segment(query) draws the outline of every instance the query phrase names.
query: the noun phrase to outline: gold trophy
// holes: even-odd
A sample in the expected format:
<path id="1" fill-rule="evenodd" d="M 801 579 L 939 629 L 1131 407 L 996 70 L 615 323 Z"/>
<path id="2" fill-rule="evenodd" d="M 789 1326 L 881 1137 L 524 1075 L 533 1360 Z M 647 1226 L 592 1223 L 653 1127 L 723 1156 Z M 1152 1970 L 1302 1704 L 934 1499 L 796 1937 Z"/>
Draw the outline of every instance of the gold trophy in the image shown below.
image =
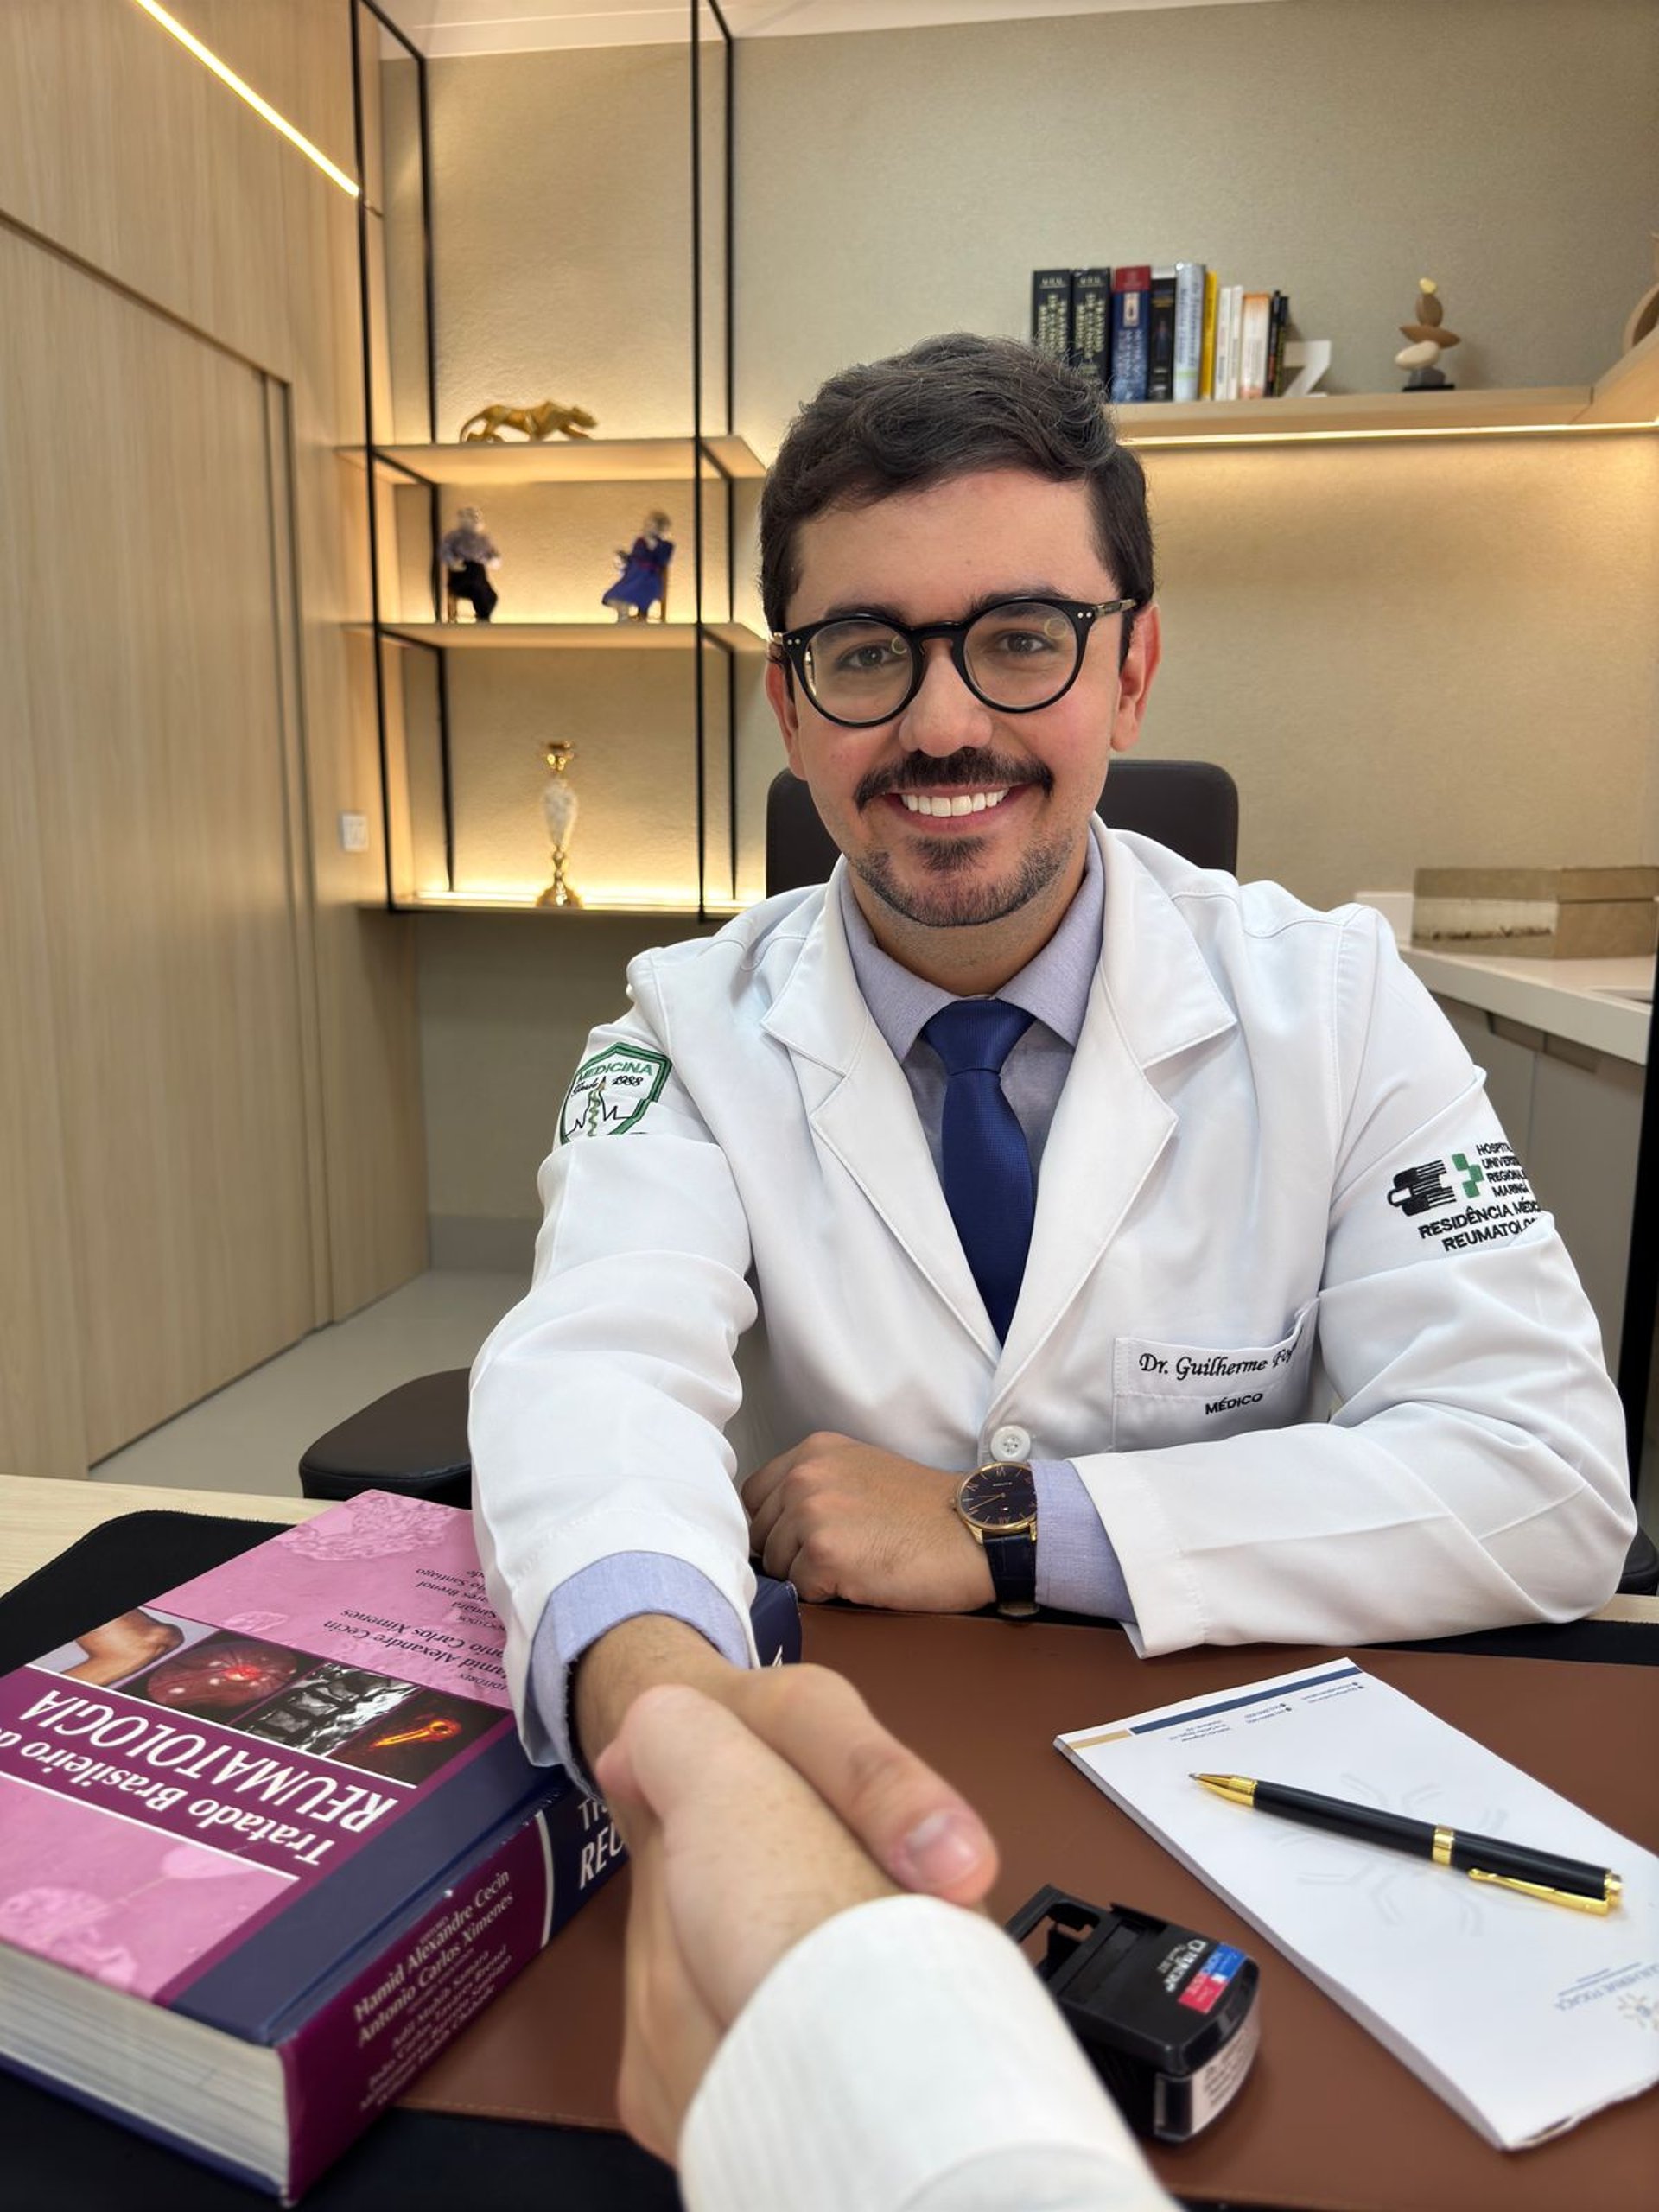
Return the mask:
<path id="1" fill-rule="evenodd" d="M 575 749 L 568 741 L 553 741 L 545 747 L 543 758 L 551 772 L 543 790 L 542 806 L 551 848 L 552 879 L 536 900 L 538 906 L 563 909 L 580 908 L 583 903 L 579 893 L 566 880 L 565 870 L 578 812 L 578 797 L 568 777 L 568 770 Z"/>

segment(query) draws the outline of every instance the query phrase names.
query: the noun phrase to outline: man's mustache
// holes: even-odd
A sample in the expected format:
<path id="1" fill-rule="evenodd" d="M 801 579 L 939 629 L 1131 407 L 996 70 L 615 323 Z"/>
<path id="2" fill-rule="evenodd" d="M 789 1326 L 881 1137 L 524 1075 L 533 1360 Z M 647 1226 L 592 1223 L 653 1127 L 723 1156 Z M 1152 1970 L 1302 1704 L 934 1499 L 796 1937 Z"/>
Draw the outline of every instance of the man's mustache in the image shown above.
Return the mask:
<path id="1" fill-rule="evenodd" d="M 1052 788 L 1053 774 L 1045 765 L 1033 761 L 1012 761 L 992 752 L 965 748 L 942 759 L 918 753 L 909 754 L 895 766 L 872 771 L 855 786 L 854 804 L 860 811 L 881 797 L 906 792 L 1029 784 L 1046 793 Z"/>

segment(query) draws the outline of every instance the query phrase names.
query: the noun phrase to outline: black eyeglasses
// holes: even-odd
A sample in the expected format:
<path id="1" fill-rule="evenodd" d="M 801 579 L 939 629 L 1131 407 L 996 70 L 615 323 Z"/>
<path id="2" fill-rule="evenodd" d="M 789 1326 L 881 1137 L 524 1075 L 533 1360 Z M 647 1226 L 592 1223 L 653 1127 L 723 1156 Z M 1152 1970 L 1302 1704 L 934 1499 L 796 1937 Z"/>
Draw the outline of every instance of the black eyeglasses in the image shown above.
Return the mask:
<path id="1" fill-rule="evenodd" d="M 1135 608 L 1132 597 L 1089 604 L 1018 597 L 995 603 L 965 621 L 907 626 L 872 613 L 840 616 L 775 637 L 815 709 L 828 720 L 849 728 L 878 724 L 901 713 L 918 692 L 926 670 L 922 644 L 937 637 L 949 639 L 953 663 L 966 686 L 983 703 L 1003 713 L 1030 713 L 1056 702 L 1077 680 L 1090 634 L 1099 619 Z"/>

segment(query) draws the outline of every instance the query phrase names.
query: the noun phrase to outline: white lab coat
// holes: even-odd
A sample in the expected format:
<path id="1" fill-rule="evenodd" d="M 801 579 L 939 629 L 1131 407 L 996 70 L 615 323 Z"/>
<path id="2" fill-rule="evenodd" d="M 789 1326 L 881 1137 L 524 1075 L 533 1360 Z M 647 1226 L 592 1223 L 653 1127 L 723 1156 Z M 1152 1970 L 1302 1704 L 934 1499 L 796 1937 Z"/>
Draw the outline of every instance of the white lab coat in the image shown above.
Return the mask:
<path id="1" fill-rule="evenodd" d="M 545 1213 L 531 1292 L 486 1343 L 474 1370 L 472 1434 L 481 1548 L 521 1710 L 529 1648 L 550 1591 L 582 1567 L 620 1551 L 667 1552 L 696 1566 L 746 1619 L 752 1583 L 737 1481 L 815 1429 L 840 1432 L 942 1469 L 967 1469 L 991 1456 L 1074 1460 L 1116 1549 L 1148 1654 L 1210 1642 L 1352 1643 L 1580 1616 L 1611 1593 L 1632 1527 L 1619 1402 L 1604 1369 L 1596 1322 L 1549 1217 L 1505 1198 L 1502 1133 L 1468 1057 L 1369 909 L 1308 910 L 1281 888 L 1197 869 L 1148 840 L 1097 829 L 1104 870 L 1103 948 L 1079 1043 L 1044 1153 L 1028 1266 L 1007 1343 L 999 1346 L 959 1245 L 906 1083 L 859 993 L 835 895 L 819 887 L 766 901 L 709 939 L 645 954 L 629 969 L 632 1009 L 589 1043 L 610 1058 L 579 1081 L 540 1179 Z M 1470 1165 L 1481 1170 L 1478 1201 L 1461 1196 Z"/>

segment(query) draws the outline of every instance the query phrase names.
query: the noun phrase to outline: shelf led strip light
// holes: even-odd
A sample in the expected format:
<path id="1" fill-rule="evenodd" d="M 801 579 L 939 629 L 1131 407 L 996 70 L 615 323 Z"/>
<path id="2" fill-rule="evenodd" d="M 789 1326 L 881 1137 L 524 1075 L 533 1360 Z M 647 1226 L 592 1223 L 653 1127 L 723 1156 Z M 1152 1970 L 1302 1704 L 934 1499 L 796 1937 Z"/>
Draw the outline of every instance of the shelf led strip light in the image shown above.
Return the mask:
<path id="1" fill-rule="evenodd" d="M 1607 435 L 1648 431 L 1659 427 L 1659 418 L 1588 423 L 1418 425 L 1343 429 L 1301 428 L 1248 431 L 1222 429 L 1164 434 L 1132 426 L 1122 432 L 1122 442 L 1135 447 L 1156 448 L 1329 442 L 1351 443 L 1430 439 L 1505 436 L 1545 437 Z"/>
<path id="2" fill-rule="evenodd" d="M 292 124 L 251 88 L 235 72 L 155 0 L 137 0 L 136 3 L 276 130 L 283 136 L 353 200 L 360 197 L 360 187 L 332 162 Z"/>

